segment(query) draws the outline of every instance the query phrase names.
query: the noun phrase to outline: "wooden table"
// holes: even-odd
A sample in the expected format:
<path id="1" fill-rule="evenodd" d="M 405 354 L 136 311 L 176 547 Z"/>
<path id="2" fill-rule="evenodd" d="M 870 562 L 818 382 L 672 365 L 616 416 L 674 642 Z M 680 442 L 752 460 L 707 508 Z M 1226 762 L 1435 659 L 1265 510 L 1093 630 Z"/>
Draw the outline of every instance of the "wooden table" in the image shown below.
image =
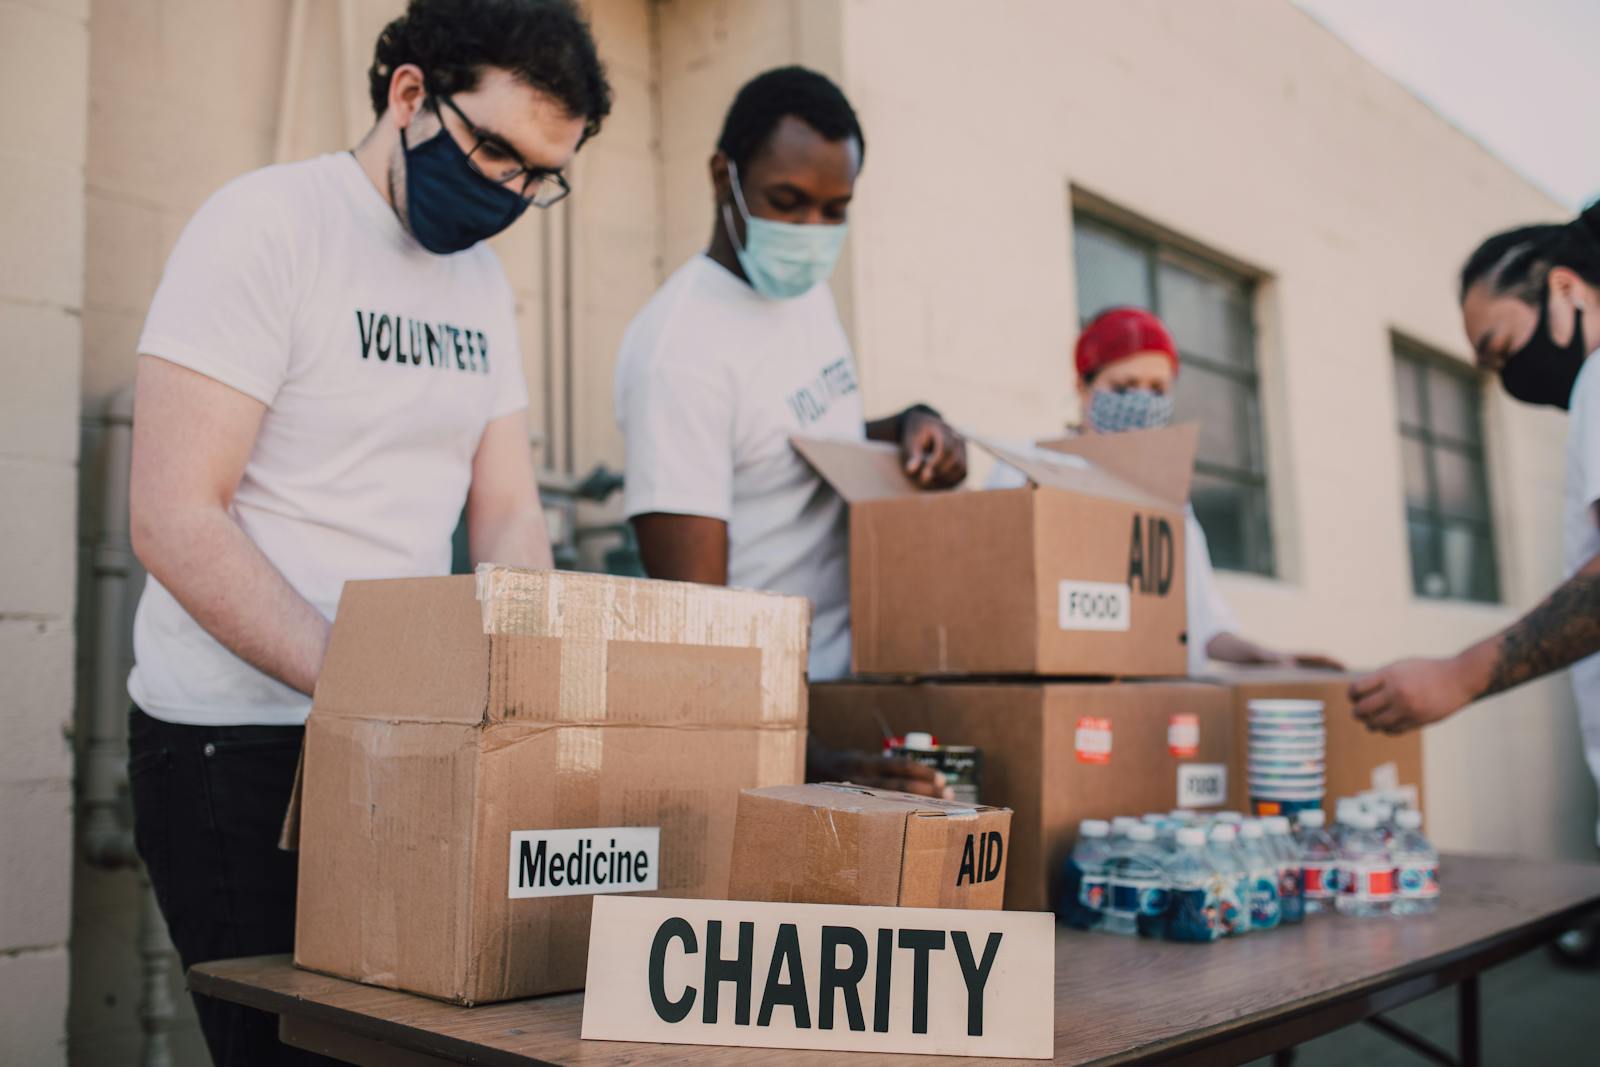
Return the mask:
<path id="1" fill-rule="evenodd" d="M 1056 1064 L 1231 1063 L 1282 1052 L 1311 1038 L 1362 1020 L 1396 1031 L 1379 1013 L 1452 985 L 1461 987 L 1460 1062 L 1477 1063 L 1477 974 L 1554 938 L 1581 919 L 1600 912 L 1600 865 L 1553 864 L 1450 855 L 1441 866 L 1445 893 L 1436 916 L 1373 920 L 1318 915 L 1299 925 L 1203 947 L 1057 930 Z M 713 1063 L 824 1065 L 851 1058 L 838 1053 L 580 1041 L 582 994 L 559 995 L 467 1009 L 298 970 L 283 956 L 213 962 L 189 971 L 192 990 L 280 1014 L 285 1040 L 372 1067 L 416 1067 L 444 1063 L 496 1065 Z M 873 1067 L 899 1063 L 928 1067 L 929 1057 L 875 1054 L 858 1058 Z"/>

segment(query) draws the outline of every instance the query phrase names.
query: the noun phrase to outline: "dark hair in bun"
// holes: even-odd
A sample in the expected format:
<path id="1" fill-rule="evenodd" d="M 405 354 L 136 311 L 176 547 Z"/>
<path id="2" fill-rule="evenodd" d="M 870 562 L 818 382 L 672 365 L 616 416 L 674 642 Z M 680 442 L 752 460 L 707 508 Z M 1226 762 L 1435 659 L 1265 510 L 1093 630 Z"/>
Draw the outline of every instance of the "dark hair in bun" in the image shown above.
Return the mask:
<path id="1" fill-rule="evenodd" d="M 1537 305 L 1552 267 L 1563 267 L 1573 271 L 1590 284 L 1600 286 L 1600 201 L 1566 224 L 1535 224 L 1511 229 L 1488 238 L 1469 256 L 1460 273 L 1460 295 L 1463 299 L 1470 288 L 1482 280 L 1495 294 L 1514 296 L 1531 305 Z"/>

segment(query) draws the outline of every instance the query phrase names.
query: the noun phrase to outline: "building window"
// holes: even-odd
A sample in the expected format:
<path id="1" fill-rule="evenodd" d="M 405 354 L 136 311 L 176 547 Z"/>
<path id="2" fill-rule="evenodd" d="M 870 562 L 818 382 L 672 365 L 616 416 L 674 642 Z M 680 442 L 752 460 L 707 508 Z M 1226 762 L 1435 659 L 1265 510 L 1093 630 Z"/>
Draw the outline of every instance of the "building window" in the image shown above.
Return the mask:
<path id="1" fill-rule="evenodd" d="M 1481 380 L 1475 372 L 1397 337 L 1393 346 L 1405 497 L 1405 508 L 1414 592 L 1423 597 L 1498 602 L 1499 588 L 1484 453 L 1481 414 Z"/>
<path id="2" fill-rule="evenodd" d="M 1215 568 L 1271 574 L 1275 571 L 1260 413 L 1253 316 L 1254 284 L 1250 277 L 1148 237 L 1080 213 L 1074 217 L 1074 247 L 1080 328 L 1108 307 L 1129 305 L 1147 308 L 1162 318 L 1179 346 L 1182 368 L 1175 385 L 1176 420 L 1200 423 L 1200 438 L 1191 502 L 1207 538 Z"/>

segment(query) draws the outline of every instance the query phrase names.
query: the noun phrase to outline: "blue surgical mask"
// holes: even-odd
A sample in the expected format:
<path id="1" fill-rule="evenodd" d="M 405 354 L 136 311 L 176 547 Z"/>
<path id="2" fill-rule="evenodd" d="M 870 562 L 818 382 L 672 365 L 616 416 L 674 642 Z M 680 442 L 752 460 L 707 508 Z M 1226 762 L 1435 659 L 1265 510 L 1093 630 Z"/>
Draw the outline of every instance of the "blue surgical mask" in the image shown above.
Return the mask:
<path id="1" fill-rule="evenodd" d="M 424 248 L 439 255 L 462 251 L 508 228 L 525 210 L 529 202 L 516 192 L 494 182 L 478 173 L 442 122 L 438 134 L 412 148 L 406 143 L 406 129 L 400 130 L 405 167 L 407 217 L 411 233 Z"/>
<path id="2" fill-rule="evenodd" d="M 1160 428 L 1169 425 L 1173 416 L 1173 398 L 1169 395 L 1141 389 L 1119 392 L 1107 389 L 1091 390 L 1087 422 L 1095 433 L 1113 433 Z"/>
<path id="3" fill-rule="evenodd" d="M 728 205 L 723 204 L 724 222 L 734 243 L 737 258 L 751 284 L 760 295 L 775 299 L 798 297 L 829 277 L 840 254 L 847 230 L 847 224 L 795 224 L 772 221 L 752 216 L 745 205 L 735 164 L 730 160 L 728 166 L 733 198 L 745 226 L 745 240 L 741 247 Z"/>

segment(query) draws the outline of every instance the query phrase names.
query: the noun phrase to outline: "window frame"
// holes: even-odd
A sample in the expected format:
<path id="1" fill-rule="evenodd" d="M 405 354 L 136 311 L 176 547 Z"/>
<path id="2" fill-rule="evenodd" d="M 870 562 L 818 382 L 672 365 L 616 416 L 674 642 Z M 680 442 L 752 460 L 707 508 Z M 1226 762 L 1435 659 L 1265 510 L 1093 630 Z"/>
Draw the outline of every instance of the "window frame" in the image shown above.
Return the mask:
<path id="1" fill-rule="evenodd" d="M 1080 229 L 1094 230 L 1138 249 L 1145 259 L 1146 280 L 1151 312 L 1161 318 L 1160 267 L 1164 263 L 1237 289 L 1250 362 L 1247 368 L 1191 351 L 1175 335 L 1181 366 L 1198 368 L 1244 388 L 1253 400 L 1257 416 L 1252 420 L 1247 413 L 1241 416 L 1242 426 L 1234 427 L 1252 455 L 1260 461 L 1258 471 L 1196 457 L 1194 473 L 1220 479 L 1259 493 L 1265 523 L 1262 567 L 1220 567 L 1216 569 L 1271 579 L 1280 577 L 1265 432 L 1256 309 L 1261 278 L 1174 242 L 1116 221 L 1095 209 L 1074 204 L 1071 212 L 1075 287 L 1081 291 L 1081 282 L 1077 278 L 1077 240 Z M 1089 321 L 1075 291 L 1074 295 L 1080 332 Z"/>
<path id="2" fill-rule="evenodd" d="M 1484 397 L 1484 376 L 1469 367 L 1399 333 L 1390 334 L 1391 381 L 1395 390 L 1396 430 L 1401 449 L 1401 498 L 1411 596 L 1426 602 L 1492 606 L 1505 604 L 1505 585 L 1500 563 Z M 1431 535 L 1431 552 L 1441 561 L 1444 557 L 1444 533 L 1447 523 L 1466 527 L 1486 542 L 1491 596 L 1483 598 L 1451 592 L 1432 594 L 1421 590 L 1416 572 L 1417 562 L 1411 543 L 1411 526 L 1414 521 L 1425 523 Z M 1482 493 L 1482 519 L 1445 510 L 1440 503 L 1436 454 L 1442 451 L 1466 457 L 1477 467 Z M 1429 378 L 1435 374 L 1452 379 L 1472 397 L 1472 416 L 1478 440 L 1470 441 L 1433 429 Z M 1413 442 L 1422 448 L 1428 507 L 1418 507 L 1411 502 L 1404 469 L 1404 443 Z M 1400 404 L 1398 373 L 1401 364 L 1409 364 L 1416 372 L 1419 425 L 1408 422 Z"/>

